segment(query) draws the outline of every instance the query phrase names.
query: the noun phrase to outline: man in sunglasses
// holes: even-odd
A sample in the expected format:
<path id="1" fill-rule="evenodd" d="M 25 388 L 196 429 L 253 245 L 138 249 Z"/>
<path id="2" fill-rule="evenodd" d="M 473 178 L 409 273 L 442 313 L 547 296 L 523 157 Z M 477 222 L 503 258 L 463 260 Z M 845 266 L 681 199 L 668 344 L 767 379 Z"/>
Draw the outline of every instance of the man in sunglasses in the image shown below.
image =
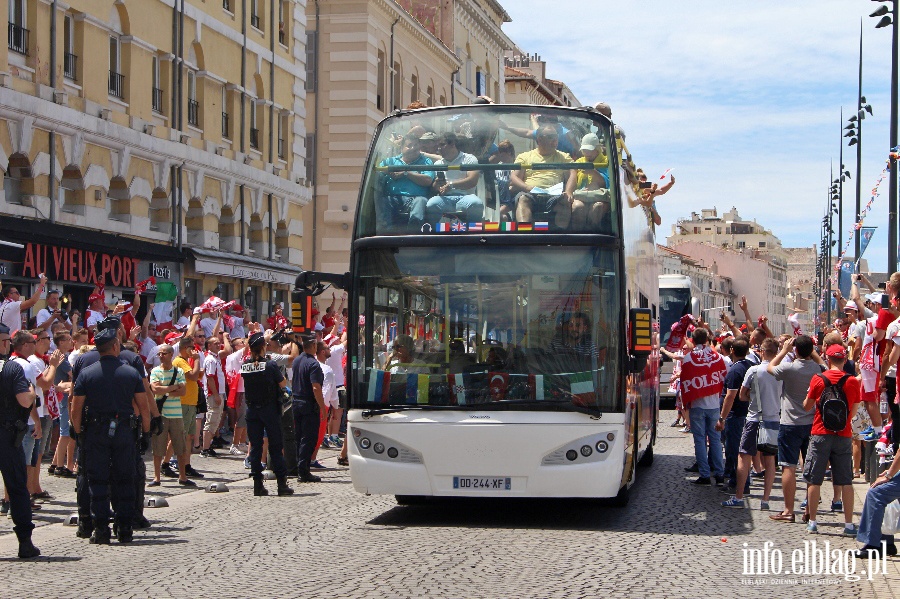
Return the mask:
<path id="1" fill-rule="evenodd" d="M 39 283 L 35 289 L 34 294 L 29 298 L 23 300 L 17 287 L 13 285 L 3 286 L 2 293 L 2 303 L 0 303 L 0 322 L 8 327 L 11 332 L 22 329 L 22 318 L 21 313 L 29 309 L 36 304 L 43 292 L 47 281 L 46 277 L 42 276 Z"/>

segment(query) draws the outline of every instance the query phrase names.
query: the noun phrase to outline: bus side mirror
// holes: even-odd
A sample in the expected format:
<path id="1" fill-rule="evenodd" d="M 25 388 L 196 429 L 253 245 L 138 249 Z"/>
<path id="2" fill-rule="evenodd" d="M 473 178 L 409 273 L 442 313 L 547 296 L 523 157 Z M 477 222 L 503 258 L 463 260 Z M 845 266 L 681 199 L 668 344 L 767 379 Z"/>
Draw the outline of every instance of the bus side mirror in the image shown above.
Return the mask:
<path id="1" fill-rule="evenodd" d="M 631 352 L 631 372 L 642 372 L 646 366 L 647 361 L 652 351 L 652 317 L 651 310 L 647 308 L 631 308 L 629 315 L 630 342 Z"/>

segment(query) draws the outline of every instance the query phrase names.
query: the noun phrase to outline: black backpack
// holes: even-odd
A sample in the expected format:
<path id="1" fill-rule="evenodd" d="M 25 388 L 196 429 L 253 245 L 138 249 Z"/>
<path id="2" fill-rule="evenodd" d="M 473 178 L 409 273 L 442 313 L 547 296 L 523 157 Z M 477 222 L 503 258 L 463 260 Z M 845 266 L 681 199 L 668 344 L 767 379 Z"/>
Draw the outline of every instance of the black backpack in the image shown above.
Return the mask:
<path id="1" fill-rule="evenodd" d="M 818 374 L 826 385 L 818 402 L 818 408 L 820 412 L 823 425 L 829 432 L 840 433 L 846 428 L 849 417 L 849 405 L 843 389 L 846 380 L 850 378 L 850 374 L 844 374 L 837 383 L 833 383 L 823 374 Z"/>

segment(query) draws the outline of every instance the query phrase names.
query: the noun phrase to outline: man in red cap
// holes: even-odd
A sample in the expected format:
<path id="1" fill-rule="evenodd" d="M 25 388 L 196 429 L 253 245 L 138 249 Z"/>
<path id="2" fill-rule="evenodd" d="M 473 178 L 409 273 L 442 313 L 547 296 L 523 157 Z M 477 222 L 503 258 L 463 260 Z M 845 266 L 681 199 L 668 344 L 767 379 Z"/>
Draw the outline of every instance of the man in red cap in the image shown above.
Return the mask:
<path id="1" fill-rule="evenodd" d="M 828 370 L 812 378 L 803 407 L 808 411 L 816 408 L 803 475 L 808 484 L 807 493 L 807 507 L 803 519 L 807 524 L 807 532 L 813 534 L 818 533 L 816 518 L 821 486 L 827 466 L 830 461 L 836 497 L 839 491 L 842 495 L 845 520 L 844 534 L 856 537 L 857 530 L 853 523 L 853 504 L 852 443 L 851 414 L 855 413 L 856 405 L 860 400 L 860 385 L 858 379 L 844 372 L 843 368 L 848 356 L 845 346 L 833 343 L 825 350 Z"/>

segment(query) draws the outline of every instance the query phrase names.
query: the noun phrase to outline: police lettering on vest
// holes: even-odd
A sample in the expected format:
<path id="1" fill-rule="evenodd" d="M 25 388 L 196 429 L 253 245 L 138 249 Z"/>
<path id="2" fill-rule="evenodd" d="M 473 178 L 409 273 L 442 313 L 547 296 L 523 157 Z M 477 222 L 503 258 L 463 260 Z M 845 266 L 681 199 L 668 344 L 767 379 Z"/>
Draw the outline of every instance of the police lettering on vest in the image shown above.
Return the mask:
<path id="1" fill-rule="evenodd" d="M 245 399 L 249 407 L 261 407 L 277 400 L 277 388 L 283 378 L 276 364 L 272 361 L 264 358 L 255 360 L 250 354 L 241 365 L 241 375 L 243 379 L 245 390 Z"/>

